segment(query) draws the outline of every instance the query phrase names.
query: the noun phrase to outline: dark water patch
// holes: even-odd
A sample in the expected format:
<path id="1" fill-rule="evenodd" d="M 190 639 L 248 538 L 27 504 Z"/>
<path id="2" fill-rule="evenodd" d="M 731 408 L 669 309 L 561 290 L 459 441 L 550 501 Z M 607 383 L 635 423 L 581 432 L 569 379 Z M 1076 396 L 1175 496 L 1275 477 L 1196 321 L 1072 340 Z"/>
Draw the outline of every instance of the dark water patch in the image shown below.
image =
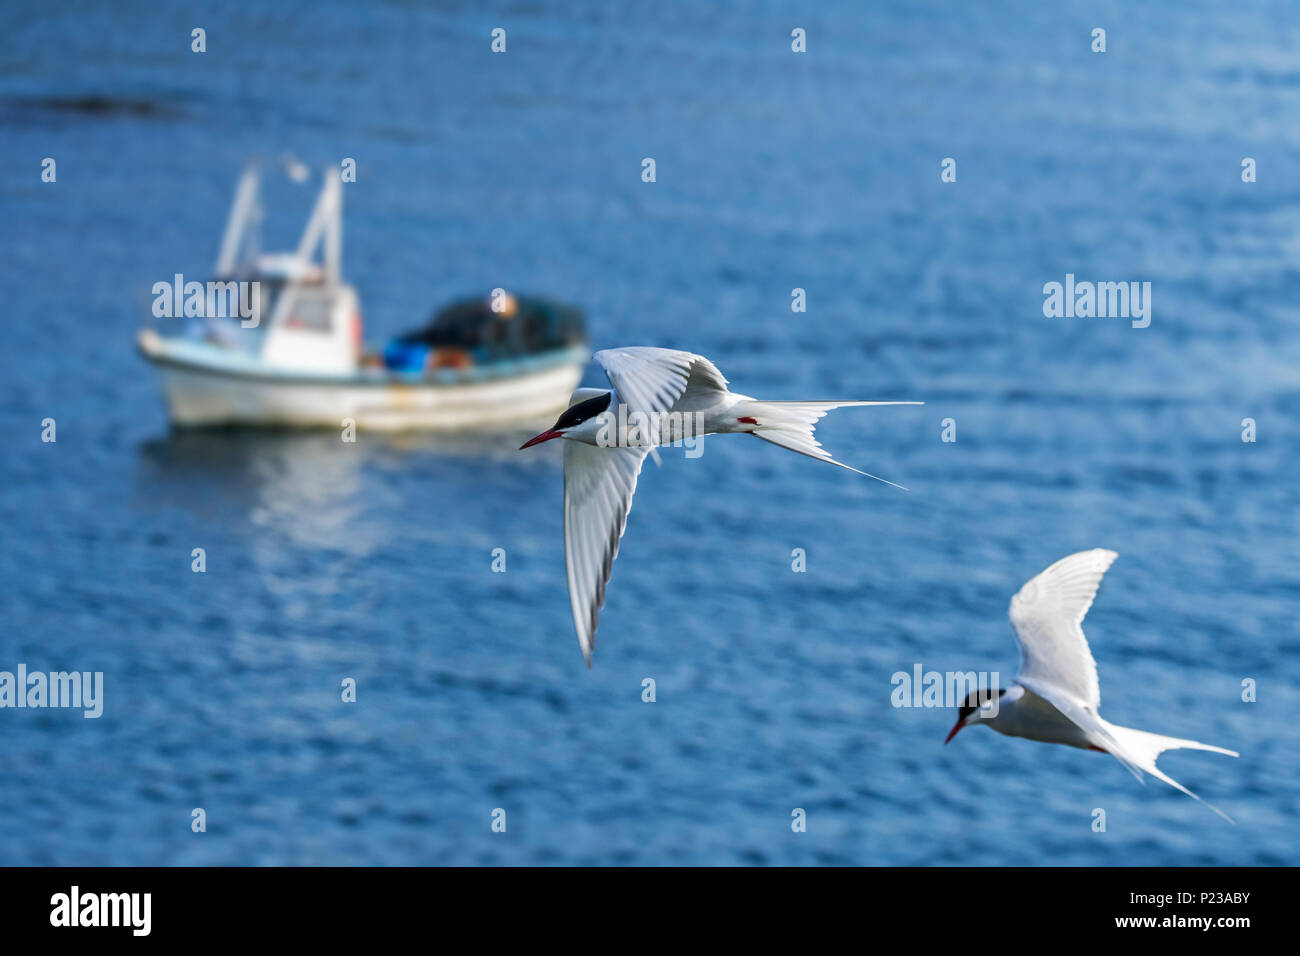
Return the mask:
<path id="1" fill-rule="evenodd" d="M 14 111 L 14 120 L 22 120 L 25 113 L 38 112 L 91 119 L 110 118 L 123 118 L 139 120 L 153 120 L 172 119 L 184 114 L 178 101 L 165 101 L 136 97 L 98 93 L 36 96 L 10 96 L 0 99 L 0 111 Z"/>

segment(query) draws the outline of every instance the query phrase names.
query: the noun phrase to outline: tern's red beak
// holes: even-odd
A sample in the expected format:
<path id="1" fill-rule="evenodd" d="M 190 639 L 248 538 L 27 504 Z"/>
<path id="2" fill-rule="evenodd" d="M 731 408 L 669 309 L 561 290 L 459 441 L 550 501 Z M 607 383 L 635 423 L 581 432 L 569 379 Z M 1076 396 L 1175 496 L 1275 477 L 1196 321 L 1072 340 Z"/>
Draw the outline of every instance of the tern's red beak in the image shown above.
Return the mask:
<path id="1" fill-rule="evenodd" d="M 563 432 L 555 429 L 548 429 L 525 442 L 519 449 L 522 450 L 537 444 L 556 438 L 562 437 Z"/>
<path id="2" fill-rule="evenodd" d="M 952 740 L 965 725 L 962 719 L 959 719 L 949 732 L 944 742 L 945 745 Z"/>

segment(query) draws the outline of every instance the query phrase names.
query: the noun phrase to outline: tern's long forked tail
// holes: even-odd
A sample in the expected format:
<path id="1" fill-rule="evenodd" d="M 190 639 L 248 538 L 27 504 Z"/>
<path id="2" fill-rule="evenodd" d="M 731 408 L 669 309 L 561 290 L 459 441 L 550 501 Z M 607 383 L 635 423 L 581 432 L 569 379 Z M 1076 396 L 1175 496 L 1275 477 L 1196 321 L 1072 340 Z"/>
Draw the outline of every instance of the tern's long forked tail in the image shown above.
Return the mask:
<path id="1" fill-rule="evenodd" d="M 1124 751 L 1126 757 L 1144 771 L 1197 800 L 1229 822 L 1234 822 L 1229 816 L 1159 770 L 1156 765 L 1157 756 L 1168 750 L 1181 749 L 1192 749 L 1212 752 L 1234 757 L 1240 756 L 1237 752 L 1195 741 L 1165 736 L 1106 723 L 1106 728 Z"/>
<path id="2" fill-rule="evenodd" d="M 750 400 L 737 407 L 735 413 L 744 422 L 751 425 L 749 433 L 771 443 L 812 458 L 827 462 L 906 491 L 904 487 L 835 460 L 814 437 L 815 424 L 831 410 L 851 406 L 901 405 L 923 405 L 923 402 L 906 401 L 779 402 Z"/>

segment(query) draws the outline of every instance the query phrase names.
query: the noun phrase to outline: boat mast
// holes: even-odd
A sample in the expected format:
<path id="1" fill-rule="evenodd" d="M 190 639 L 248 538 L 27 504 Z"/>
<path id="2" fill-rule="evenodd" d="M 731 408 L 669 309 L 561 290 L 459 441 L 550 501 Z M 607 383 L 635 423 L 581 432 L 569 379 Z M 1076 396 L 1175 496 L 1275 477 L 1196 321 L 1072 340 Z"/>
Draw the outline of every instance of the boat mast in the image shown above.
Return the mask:
<path id="1" fill-rule="evenodd" d="M 327 169 L 324 175 L 324 184 L 310 218 L 303 232 L 294 258 L 296 267 L 305 270 L 311 263 L 317 246 L 324 245 L 323 268 L 326 285 L 333 289 L 341 282 L 341 252 L 342 232 L 341 209 L 341 184 L 337 171 Z M 296 292 L 296 280 L 290 279 L 272 313 L 270 325 L 275 328 L 285 321 L 290 313 Z"/>
<path id="2" fill-rule="evenodd" d="M 324 183 L 311 217 L 303 232 L 296 254 L 299 261 L 304 265 L 309 264 L 317 246 L 323 245 L 323 266 L 327 283 L 336 286 L 341 278 L 341 253 L 342 231 L 341 202 L 342 197 L 340 179 L 337 171 L 327 169 L 324 175 Z"/>
<path id="3" fill-rule="evenodd" d="M 226 278 L 234 275 L 235 270 L 241 261 L 247 262 L 255 259 L 258 253 L 261 212 L 260 205 L 260 176 L 257 164 L 249 164 L 242 173 L 228 218 L 214 272 L 218 278 Z M 245 255 L 240 259 L 241 249 Z"/>

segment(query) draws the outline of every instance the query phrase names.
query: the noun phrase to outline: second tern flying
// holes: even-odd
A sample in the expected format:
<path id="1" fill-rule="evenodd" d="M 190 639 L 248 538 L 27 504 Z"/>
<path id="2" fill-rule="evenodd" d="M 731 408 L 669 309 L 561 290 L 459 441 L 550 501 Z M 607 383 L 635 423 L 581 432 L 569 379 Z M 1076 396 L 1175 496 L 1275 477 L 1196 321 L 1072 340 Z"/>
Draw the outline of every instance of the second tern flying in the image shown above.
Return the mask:
<path id="1" fill-rule="evenodd" d="M 595 356 L 614 388 L 608 389 L 578 388 L 554 426 L 524 443 L 522 449 L 556 438 L 564 438 L 564 519 L 567 580 L 573 617 L 583 655 L 589 668 L 598 618 L 643 461 L 655 446 L 711 434 L 734 433 L 749 434 L 798 453 L 874 478 L 833 459 L 814 437 L 815 424 L 830 410 L 847 406 L 924 404 L 900 401 L 839 401 L 769 402 L 730 392 L 727 381 L 709 359 L 691 352 L 649 347 L 627 347 L 596 352 Z"/>
<path id="2" fill-rule="evenodd" d="M 977 690 L 966 699 L 945 743 L 966 726 L 983 724 L 1002 734 L 1110 753 L 1140 780 L 1144 771 L 1199 801 L 1198 796 L 1156 768 L 1158 755 L 1172 749 L 1194 749 L 1238 757 L 1234 751 L 1189 740 L 1165 736 L 1111 724 L 1099 716 L 1099 684 L 1097 668 L 1081 626 L 1104 575 L 1117 556 L 1115 551 L 1095 549 L 1063 557 L 1024 585 L 1011 601 L 1009 613 L 1021 654 L 1021 665 L 1013 683 L 994 699 L 991 689 Z M 1206 803 L 1212 810 L 1231 822 L 1225 813 Z"/>

